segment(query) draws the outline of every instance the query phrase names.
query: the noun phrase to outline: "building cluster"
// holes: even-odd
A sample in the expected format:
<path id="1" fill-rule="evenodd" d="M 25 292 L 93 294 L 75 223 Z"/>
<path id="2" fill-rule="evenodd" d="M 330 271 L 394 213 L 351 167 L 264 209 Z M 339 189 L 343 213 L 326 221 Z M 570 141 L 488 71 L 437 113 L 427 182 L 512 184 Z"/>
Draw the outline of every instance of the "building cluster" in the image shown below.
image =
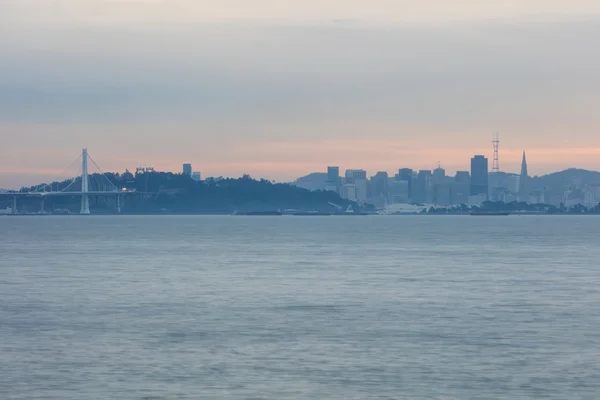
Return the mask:
<path id="1" fill-rule="evenodd" d="M 576 178 L 568 185 L 562 193 L 555 193 L 546 195 L 546 201 L 550 204 L 556 204 L 559 200 L 561 204 L 568 208 L 570 208 L 578 205 L 582 205 L 588 208 L 594 207 L 600 203 L 600 185 L 584 185 L 580 178 Z"/>
<path id="2" fill-rule="evenodd" d="M 526 156 L 524 151 L 519 174 L 500 172 L 496 158 L 493 170 L 489 172 L 489 159 L 483 155 L 474 155 L 470 161 L 470 170 L 457 171 L 454 176 L 447 175 L 445 169 L 438 165 L 434 170 L 414 170 L 410 168 L 401 168 L 392 176 L 382 170 L 369 178 L 366 169 L 347 169 L 342 176 L 338 166 L 327 166 L 326 189 L 337 193 L 343 198 L 362 204 L 367 203 L 382 208 L 392 205 L 413 204 L 445 207 L 462 205 L 477 206 L 488 200 L 508 203 L 516 201 L 531 204 L 548 204 L 558 206 L 572 207 L 579 204 L 588 207 L 596 206 L 600 201 L 600 185 L 592 186 L 583 184 L 582 179 L 566 182 L 564 186 L 552 188 L 532 189 L 532 179 L 528 173 Z M 184 163 L 181 172 L 196 181 L 201 181 L 201 172 L 193 171 L 192 164 Z"/>
<path id="3" fill-rule="evenodd" d="M 469 171 L 457 171 L 454 176 L 448 176 L 440 165 L 432 170 L 414 170 L 410 168 L 402 168 L 392 177 L 385 171 L 378 172 L 368 180 L 366 170 L 346 170 L 344 176 L 340 176 L 339 166 L 329 166 L 327 172 L 327 190 L 335 191 L 343 198 L 361 203 L 369 203 L 381 207 L 391 204 L 407 203 L 446 206 L 460 205 L 479 206 L 486 200 L 507 202 L 518 201 L 528 203 L 546 203 L 545 191 L 531 191 L 531 179 L 528 175 L 526 157 L 524 152 L 520 174 L 514 174 L 488 170 L 488 158 L 482 155 L 472 156 Z M 587 195 L 590 202 L 600 199 L 600 190 L 595 196 Z M 562 197 L 558 203 L 564 202 Z"/>
<path id="4" fill-rule="evenodd" d="M 183 163 L 183 169 L 182 174 L 191 177 L 194 181 L 198 182 L 201 181 L 201 173 L 196 171 L 193 171 L 192 166 L 193 165 L 189 163 L 185 163 L 184 165 Z"/>

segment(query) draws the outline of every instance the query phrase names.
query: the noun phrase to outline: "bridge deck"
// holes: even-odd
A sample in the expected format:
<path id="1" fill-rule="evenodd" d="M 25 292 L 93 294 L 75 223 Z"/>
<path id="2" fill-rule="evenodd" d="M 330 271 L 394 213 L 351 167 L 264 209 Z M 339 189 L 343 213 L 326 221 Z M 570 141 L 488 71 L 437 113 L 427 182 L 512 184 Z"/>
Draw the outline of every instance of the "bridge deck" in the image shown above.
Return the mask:
<path id="1" fill-rule="evenodd" d="M 0 196 L 19 197 L 36 197 L 59 196 L 79 196 L 83 195 L 83 192 L 26 192 L 24 193 L 0 193 Z M 112 192 L 100 191 L 90 191 L 84 194 L 94 196 L 108 196 L 125 195 L 144 194 L 144 192 L 113 191 Z"/>

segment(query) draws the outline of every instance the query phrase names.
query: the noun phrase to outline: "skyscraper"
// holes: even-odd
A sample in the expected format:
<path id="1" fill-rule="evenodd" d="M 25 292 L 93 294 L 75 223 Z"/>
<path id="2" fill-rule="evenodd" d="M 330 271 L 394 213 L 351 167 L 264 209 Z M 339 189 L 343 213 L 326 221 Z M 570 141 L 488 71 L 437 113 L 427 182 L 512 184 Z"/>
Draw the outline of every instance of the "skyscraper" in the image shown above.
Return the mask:
<path id="1" fill-rule="evenodd" d="M 381 172 L 377 172 L 375 176 L 371 177 L 370 182 L 370 196 L 377 197 L 381 196 L 387 198 L 388 194 L 388 179 L 389 181 L 388 173 L 383 171 L 379 171 Z"/>
<path id="2" fill-rule="evenodd" d="M 333 184 L 337 185 L 339 178 L 339 167 L 337 166 L 328 166 L 327 169 L 327 182 Z"/>
<path id="3" fill-rule="evenodd" d="M 192 165 L 188 163 L 184 164 L 183 165 L 183 174 L 191 177 L 192 175 Z"/>
<path id="4" fill-rule="evenodd" d="M 327 169 L 327 176 L 326 189 L 332 191 L 336 191 L 334 192 L 340 193 L 340 186 L 339 167 L 337 166 L 328 166 Z"/>
<path id="5" fill-rule="evenodd" d="M 418 174 L 416 184 L 413 191 L 413 201 L 420 203 L 427 203 L 432 201 L 431 185 L 432 175 L 430 170 L 420 170 Z"/>
<path id="6" fill-rule="evenodd" d="M 471 180 L 469 171 L 457 171 L 455 177 L 454 202 L 457 204 L 467 204 L 470 193 L 470 184 Z"/>
<path id="7" fill-rule="evenodd" d="M 471 186 L 470 195 L 473 196 L 477 195 L 482 194 L 488 195 L 488 160 L 485 156 L 481 155 L 475 155 L 471 160 Z"/>
<path id="8" fill-rule="evenodd" d="M 366 201 L 367 197 L 368 182 L 367 181 L 367 172 L 364 170 L 350 170 L 345 170 L 345 183 L 355 185 L 356 191 L 356 201 L 361 202 L 361 203 Z"/>
<path id="9" fill-rule="evenodd" d="M 367 172 L 364 170 L 359 170 L 349 169 L 345 171 L 345 178 L 346 182 L 344 183 L 348 183 L 352 184 L 353 183 L 357 180 L 365 180 L 366 182 L 367 176 Z"/>
<path id="10" fill-rule="evenodd" d="M 441 168 L 441 167 L 438 163 L 438 167 L 437 168 L 433 170 L 433 174 L 432 176 L 434 185 L 435 184 L 441 183 L 444 181 L 445 177 L 445 169 Z"/>
<path id="11" fill-rule="evenodd" d="M 406 181 L 408 186 L 408 197 L 412 199 L 413 193 L 413 170 L 409 168 L 400 168 L 397 176 L 398 180 L 402 181 Z"/>
<path id="12" fill-rule="evenodd" d="M 527 167 L 526 156 L 525 151 L 523 151 L 521 170 L 519 181 L 519 191 L 518 193 L 520 201 L 528 201 L 530 193 L 529 186 L 529 179 Z"/>

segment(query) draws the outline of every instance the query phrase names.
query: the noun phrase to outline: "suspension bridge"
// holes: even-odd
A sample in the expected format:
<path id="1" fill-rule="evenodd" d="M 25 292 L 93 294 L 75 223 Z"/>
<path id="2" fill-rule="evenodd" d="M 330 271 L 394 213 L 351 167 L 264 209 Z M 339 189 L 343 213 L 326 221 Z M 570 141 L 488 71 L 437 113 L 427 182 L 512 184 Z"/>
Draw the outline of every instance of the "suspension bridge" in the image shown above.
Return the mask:
<path id="1" fill-rule="evenodd" d="M 41 199 L 40 213 L 45 213 L 44 208 L 44 201 L 46 197 L 63 196 L 76 196 L 81 197 L 81 205 L 80 214 L 85 215 L 90 215 L 90 197 L 112 197 L 116 199 L 116 208 L 117 212 L 121 211 L 122 198 L 127 195 L 138 194 L 135 191 L 117 187 L 100 168 L 96 162 L 89 155 L 87 149 L 83 149 L 81 155 L 64 171 L 67 171 L 76 164 L 79 167 L 78 172 L 72 178 L 67 179 L 60 183 L 57 182 L 49 184 L 45 183 L 24 191 L 5 193 L 1 195 L 13 197 L 12 214 L 18 214 L 18 199 L 26 197 L 31 198 L 36 197 Z M 97 173 L 90 174 L 88 168 L 90 163 L 96 167 Z"/>

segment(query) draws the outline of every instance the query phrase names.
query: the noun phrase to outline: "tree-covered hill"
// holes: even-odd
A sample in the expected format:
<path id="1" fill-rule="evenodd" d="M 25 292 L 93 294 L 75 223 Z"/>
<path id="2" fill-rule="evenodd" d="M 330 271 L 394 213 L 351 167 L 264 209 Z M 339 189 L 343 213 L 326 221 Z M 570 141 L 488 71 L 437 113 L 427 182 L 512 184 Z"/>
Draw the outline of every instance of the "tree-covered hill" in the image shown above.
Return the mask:
<path id="1" fill-rule="evenodd" d="M 107 186 L 107 179 L 119 189 L 133 190 L 140 195 L 126 196 L 123 212 L 149 212 L 153 211 L 191 213 L 224 213 L 279 210 L 290 209 L 333 212 L 338 210 L 332 203 L 345 209 L 351 202 L 340 198 L 338 194 L 328 191 L 311 191 L 288 184 L 275 183 L 265 180 L 256 180 L 247 175 L 240 178 L 210 178 L 201 182 L 194 181 L 189 176 L 164 172 L 146 172 L 134 175 L 128 172 L 121 174 L 108 172 L 105 176 L 91 175 L 89 181 L 89 191 L 102 190 Z M 78 198 L 47 197 L 46 209 L 63 207 L 76 209 Z M 63 189 L 70 184 L 69 191 L 79 191 L 82 183 L 65 181 L 46 184 L 54 191 Z M 91 202 L 91 208 L 110 208 L 112 203 L 101 199 Z M 21 188 L 22 192 L 34 191 L 37 187 Z"/>

